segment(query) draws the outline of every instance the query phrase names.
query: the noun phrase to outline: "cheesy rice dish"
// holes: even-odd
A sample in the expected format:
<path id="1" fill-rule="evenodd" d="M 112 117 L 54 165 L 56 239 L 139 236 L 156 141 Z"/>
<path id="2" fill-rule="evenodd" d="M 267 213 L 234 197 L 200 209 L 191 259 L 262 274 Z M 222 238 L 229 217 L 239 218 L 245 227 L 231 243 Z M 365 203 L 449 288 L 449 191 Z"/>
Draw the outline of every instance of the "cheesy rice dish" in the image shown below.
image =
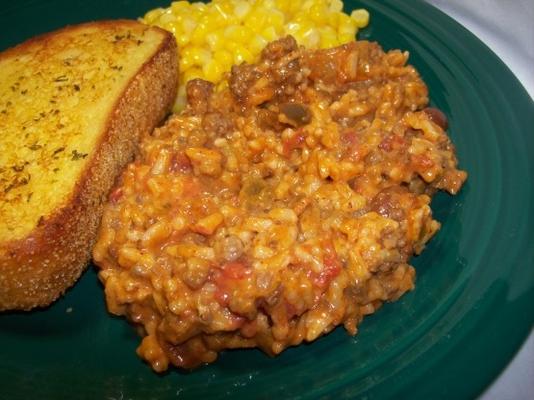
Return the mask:
<path id="1" fill-rule="evenodd" d="M 456 195 L 468 175 L 458 168 L 454 147 L 446 133 L 447 119 L 438 109 L 428 108 L 428 90 L 415 69 L 407 63 L 408 53 L 397 50 L 384 52 L 377 43 L 359 41 L 328 49 L 306 50 L 289 36 L 268 44 L 257 63 L 233 66 L 227 88 L 217 92 L 211 82 L 197 79 L 187 83 L 187 108 L 142 140 L 139 156 L 127 168 L 110 196 L 94 252 L 110 313 L 124 316 L 140 329 L 142 340 L 137 353 L 157 371 L 164 371 L 171 365 L 188 369 L 215 360 L 224 349 L 257 347 L 273 356 L 290 346 L 312 341 L 341 324 L 353 336 L 364 316 L 375 312 L 384 302 L 393 301 L 414 287 L 415 272 L 409 257 L 420 252 L 441 225 L 431 217 L 430 198 L 439 189 Z"/>

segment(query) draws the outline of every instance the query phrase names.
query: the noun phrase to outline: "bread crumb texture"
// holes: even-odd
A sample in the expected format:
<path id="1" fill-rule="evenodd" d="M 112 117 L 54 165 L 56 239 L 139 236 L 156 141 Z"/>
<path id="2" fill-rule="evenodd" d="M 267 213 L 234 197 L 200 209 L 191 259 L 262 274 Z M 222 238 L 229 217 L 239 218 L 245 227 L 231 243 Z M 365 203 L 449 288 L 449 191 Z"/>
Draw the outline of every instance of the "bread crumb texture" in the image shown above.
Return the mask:
<path id="1" fill-rule="evenodd" d="M 161 43 L 161 33 L 139 24 L 132 25 L 132 29 L 125 29 L 124 24 L 89 24 L 65 29 L 60 34 L 40 36 L 0 54 L 0 179 L 0 242 L 22 239 L 53 211 L 67 204 L 73 192 L 73 187 L 92 157 L 92 152 L 109 118 L 108 112 L 131 79 L 147 59 L 147 54 Z M 108 93 L 116 93 L 115 98 Z"/>

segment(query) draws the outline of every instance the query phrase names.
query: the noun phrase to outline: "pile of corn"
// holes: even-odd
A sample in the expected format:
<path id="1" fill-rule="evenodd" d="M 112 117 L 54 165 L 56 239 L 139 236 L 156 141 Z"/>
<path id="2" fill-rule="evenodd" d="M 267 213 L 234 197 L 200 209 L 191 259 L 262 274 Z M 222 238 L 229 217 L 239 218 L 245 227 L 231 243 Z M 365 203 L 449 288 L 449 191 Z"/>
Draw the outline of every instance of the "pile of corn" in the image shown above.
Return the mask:
<path id="1" fill-rule="evenodd" d="M 159 26 L 174 33 L 180 49 L 180 89 L 174 111 L 180 110 L 185 105 L 185 83 L 190 79 L 201 78 L 217 83 L 224 82 L 225 75 L 234 64 L 255 62 L 264 46 L 271 41 L 289 34 L 293 35 L 298 43 L 310 48 L 324 48 L 333 47 L 354 40 L 358 29 L 368 25 L 369 13 L 362 9 L 354 10 L 349 16 L 343 12 L 343 2 L 339 0 L 302 0 L 298 1 L 284 0 L 213 0 L 208 3 L 181 1 L 174 2 L 167 8 L 159 8 L 148 11 L 141 20 L 147 24 Z"/>

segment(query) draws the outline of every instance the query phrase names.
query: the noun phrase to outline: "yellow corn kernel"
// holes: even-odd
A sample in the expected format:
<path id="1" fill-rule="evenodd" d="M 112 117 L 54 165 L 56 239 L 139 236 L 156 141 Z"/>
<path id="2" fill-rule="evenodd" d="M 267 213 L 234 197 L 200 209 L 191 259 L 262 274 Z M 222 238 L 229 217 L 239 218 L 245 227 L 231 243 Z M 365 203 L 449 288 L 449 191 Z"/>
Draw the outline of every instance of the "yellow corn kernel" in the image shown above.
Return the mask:
<path id="1" fill-rule="evenodd" d="M 356 23 L 353 19 L 345 14 L 343 14 L 343 17 L 340 17 L 340 22 L 337 31 L 338 35 L 338 39 L 340 43 L 345 43 L 350 41 L 355 40 L 355 35 L 357 30 Z"/>
<path id="2" fill-rule="evenodd" d="M 219 64 L 215 60 L 211 60 L 211 61 L 207 63 L 202 67 L 202 71 L 205 79 L 212 82 L 217 82 L 221 79 L 223 72 L 223 70 Z"/>
<path id="3" fill-rule="evenodd" d="M 213 16 L 225 22 L 228 18 L 228 14 L 226 10 L 222 7 L 221 2 L 217 2 L 216 4 L 214 1 L 213 6 L 211 12 Z"/>
<path id="4" fill-rule="evenodd" d="M 251 52 L 253 54 L 260 54 L 263 49 L 268 43 L 268 42 L 263 36 L 256 34 L 255 34 L 250 41 L 248 48 Z"/>
<path id="5" fill-rule="evenodd" d="M 218 84 L 216 88 L 216 91 L 220 92 L 228 88 L 228 82 L 226 79 L 222 79 Z M 226 74 L 228 73 L 227 70 L 223 69 L 223 72 L 222 77 L 225 78 L 225 73 Z"/>
<path id="6" fill-rule="evenodd" d="M 186 84 L 187 80 L 183 79 L 180 79 L 177 97 L 174 107 L 177 110 L 182 110 L 186 105 Z"/>
<path id="7" fill-rule="evenodd" d="M 222 38 L 218 31 L 214 32 L 211 32 L 206 35 L 205 39 L 207 43 L 209 48 L 211 51 L 215 51 L 216 49 L 222 45 Z"/>
<path id="8" fill-rule="evenodd" d="M 158 8 L 151 10 L 144 15 L 143 20 L 144 18 L 145 23 L 150 24 L 151 24 L 158 20 L 160 17 L 165 11 L 163 8 Z"/>
<path id="9" fill-rule="evenodd" d="M 315 3 L 310 7 L 309 12 L 309 17 L 313 21 L 318 24 L 322 24 L 326 22 L 326 19 L 328 14 L 323 4 L 321 3 Z"/>
<path id="10" fill-rule="evenodd" d="M 187 70 L 193 66 L 191 58 L 187 58 L 182 56 L 179 60 L 179 69 L 182 73 L 182 74 Z"/>
<path id="11" fill-rule="evenodd" d="M 242 0 L 240 1 L 236 1 L 236 3 L 234 6 L 234 13 L 238 19 L 240 21 L 244 20 L 246 16 L 247 16 L 251 9 L 251 4 L 247 1 Z"/>
<path id="12" fill-rule="evenodd" d="M 357 29 L 355 23 L 351 21 L 351 22 L 346 23 L 338 27 L 338 35 L 350 35 L 354 36 L 355 33 Z M 354 37 L 352 38 L 355 39 Z"/>
<path id="13" fill-rule="evenodd" d="M 326 15 L 326 23 L 323 25 L 326 26 L 332 27 L 337 29 L 338 24 L 339 20 L 339 15 L 342 13 L 340 12 L 331 12 Z"/>
<path id="14" fill-rule="evenodd" d="M 271 41 L 275 40 L 279 37 L 278 36 L 274 27 L 269 27 L 265 29 L 264 29 L 261 34 L 268 42 Z"/>
<path id="15" fill-rule="evenodd" d="M 191 43 L 195 46 L 201 46 L 205 43 L 206 36 L 210 31 L 210 27 L 206 24 L 202 22 L 198 23 L 191 35 Z"/>
<path id="16" fill-rule="evenodd" d="M 180 71 L 184 72 L 185 71 L 192 66 L 193 66 L 193 61 L 191 55 L 191 47 L 188 46 L 181 49 L 181 55 L 179 60 L 180 64 Z"/>
<path id="17" fill-rule="evenodd" d="M 342 33 L 338 34 L 338 37 L 337 37 L 340 44 L 342 44 L 350 42 L 354 40 L 355 38 L 355 31 L 352 32 L 354 33 Z"/>
<path id="18" fill-rule="evenodd" d="M 206 14 L 202 16 L 200 22 L 208 26 L 209 27 L 209 31 L 212 31 L 220 28 L 226 25 L 225 20 L 218 14 L 211 11 Z"/>
<path id="19" fill-rule="evenodd" d="M 320 40 L 320 35 L 317 29 L 315 28 L 309 28 L 305 30 L 300 32 L 300 36 L 302 44 L 307 47 L 310 48 L 316 48 L 319 46 Z"/>
<path id="20" fill-rule="evenodd" d="M 213 57 L 217 62 L 223 66 L 231 66 L 233 59 L 232 53 L 228 51 L 223 49 L 218 49 L 220 50 L 215 51 Z"/>
<path id="21" fill-rule="evenodd" d="M 274 0 L 262 0 L 261 2 L 261 6 L 268 10 L 274 9 L 276 5 Z"/>
<path id="22" fill-rule="evenodd" d="M 189 35 L 184 34 L 180 31 L 177 31 L 175 34 L 176 40 L 180 50 L 184 49 L 190 41 L 190 39 Z"/>
<path id="23" fill-rule="evenodd" d="M 299 4 L 299 2 L 295 1 L 291 1 L 290 9 L 289 11 L 293 16 L 301 10 Z"/>
<path id="24" fill-rule="evenodd" d="M 188 81 L 193 79 L 202 78 L 203 76 L 202 70 L 198 68 L 188 68 L 184 73 L 184 82 L 188 82 Z"/>
<path id="25" fill-rule="evenodd" d="M 262 7 L 257 5 L 260 3 L 256 3 L 256 6 L 252 10 L 247 17 L 243 22 L 245 26 L 246 26 L 252 30 L 257 33 L 260 32 L 268 26 L 266 20 L 266 16 L 269 11 Z"/>
<path id="26" fill-rule="evenodd" d="M 337 33 L 332 27 L 328 26 L 320 28 L 319 27 L 320 37 L 320 48 L 327 48 L 334 47 L 337 43 Z"/>
<path id="27" fill-rule="evenodd" d="M 289 13 L 290 7 L 290 2 L 289 2 L 286 0 L 275 0 L 275 2 L 276 8 L 283 12 L 285 14 Z"/>
<path id="28" fill-rule="evenodd" d="M 333 47 L 354 39 L 358 29 L 367 25 L 369 20 L 369 13 L 365 10 L 354 10 L 350 16 L 342 12 L 344 3 L 340 0 L 303 0 L 299 1 L 279 0 L 213 0 L 206 3 L 182 1 L 176 1 L 166 8 L 156 8 L 147 12 L 142 19 L 147 24 L 159 26 L 173 33 L 180 48 L 180 88 L 174 110 L 178 111 L 185 103 L 185 83 L 190 79 L 199 77 L 213 81 L 218 89 L 227 86 L 226 77 L 232 65 L 244 62 L 251 63 L 257 61 L 261 52 L 267 43 L 291 33 L 299 44 L 312 48 L 322 48 Z"/>
<path id="29" fill-rule="evenodd" d="M 233 64 L 239 65 L 244 62 L 251 63 L 254 61 L 254 57 L 251 52 L 244 47 L 244 46 L 239 43 L 235 42 L 228 42 L 226 47 L 233 56 Z"/>
<path id="30" fill-rule="evenodd" d="M 170 22 L 165 25 L 165 29 L 171 32 L 176 37 L 180 29 L 180 26 L 174 21 L 172 22 Z"/>
<path id="31" fill-rule="evenodd" d="M 362 28 L 368 25 L 369 21 L 369 13 L 367 10 L 363 9 L 356 9 L 358 10 L 353 10 L 351 13 L 351 18 L 355 21 L 358 28 Z"/>
<path id="32" fill-rule="evenodd" d="M 187 11 L 191 4 L 187 1 L 174 1 L 173 3 L 172 1 L 170 8 L 173 14 L 176 15 L 180 15 L 181 12 Z"/>
<path id="33" fill-rule="evenodd" d="M 196 12 L 201 13 L 206 10 L 207 6 L 207 5 L 201 2 L 193 2 L 195 3 L 191 3 L 191 5 Z"/>
<path id="34" fill-rule="evenodd" d="M 347 28 L 355 25 L 354 21 L 351 17 L 346 14 L 342 13 L 338 13 L 338 18 L 337 27 L 338 31 L 342 30 L 346 30 Z"/>
<path id="35" fill-rule="evenodd" d="M 343 6 L 343 2 L 340 0 L 331 0 L 329 7 L 329 11 L 332 12 L 342 12 Z"/>
<path id="36" fill-rule="evenodd" d="M 282 30 L 285 22 L 285 18 L 283 13 L 277 10 L 271 10 L 266 14 L 265 18 L 265 22 L 268 26 L 272 26 L 275 30 L 280 31 Z"/>
<path id="37" fill-rule="evenodd" d="M 225 39 L 235 42 L 244 43 L 254 34 L 248 27 L 239 25 L 233 25 L 227 27 L 224 31 L 224 35 Z"/>
<path id="38" fill-rule="evenodd" d="M 293 21 L 289 21 L 285 26 L 285 31 L 287 34 L 291 34 L 291 35 L 299 31 L 301 27 L 299 22 Z"/>
<path id="39" fill-rule="evenodd" d="M 189 58 L 190 56 L 192 60 L 192 64 L 195 65 L 201 66 L 210 61 L 212 57 L 212 56 L 211 52 L 203 48 L 199 47 L 190 47 Z"/>
<path id="40" fill-rule="evenodd" d="M 197 23 L 193 18 L 184 18 L 181 22 L 182 28 L 182 32 L 183 30 L 184 34 L 189 35 L 193 32 L 196 27 Z"/>
<path id="41" fill-rule="evenodd" d="M 174 20 L 174 16 L 167 10 L 161 14 L 158 19 L 158 22 L 161 24 L 166 24 L 173 21 Z"/>
<path id="42" fill-rule="evenodd" d="M 300 24 L 308 22 L 307 11 L 303 12 L 300 12 L 291 19 L 291 21 L 296 23 Z"/>

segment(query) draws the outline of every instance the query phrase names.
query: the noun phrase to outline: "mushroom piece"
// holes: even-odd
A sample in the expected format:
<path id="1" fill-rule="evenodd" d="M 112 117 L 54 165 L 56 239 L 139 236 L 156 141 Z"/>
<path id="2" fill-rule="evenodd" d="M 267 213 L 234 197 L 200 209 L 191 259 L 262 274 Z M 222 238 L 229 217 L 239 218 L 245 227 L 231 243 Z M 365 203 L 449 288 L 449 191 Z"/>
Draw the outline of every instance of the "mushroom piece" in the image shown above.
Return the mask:
<path id="1" fill-rule="evenodd" d="M 279 117 L 280 122 L 284 122 L 293 126 L 298 127 L 305 125 L 311 122 L 312 113 L 307 106 L 299 103 L 293 103 L 289 102 L 287 103 L 283 103 L 279 105 L 280 114 Z"/>

